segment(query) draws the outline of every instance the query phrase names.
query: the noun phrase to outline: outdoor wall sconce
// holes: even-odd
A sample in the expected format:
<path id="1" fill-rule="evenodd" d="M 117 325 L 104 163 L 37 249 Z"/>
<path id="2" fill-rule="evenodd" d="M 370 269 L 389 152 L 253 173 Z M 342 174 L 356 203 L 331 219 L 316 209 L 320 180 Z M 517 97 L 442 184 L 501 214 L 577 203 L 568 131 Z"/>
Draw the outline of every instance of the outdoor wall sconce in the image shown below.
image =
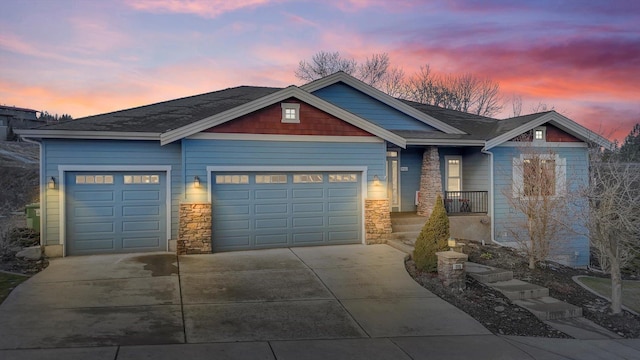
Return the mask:
<path id="1" fill-rule="evenodd" d="M 54 189 L 56 188 L 56 184 L 55 179 L 54 177 L 50 177 L 48 181 L 48 188 L 50 189 Z"/>
<path id="2" fill-rule="evenodd" d="M 380 186 L 380 177 L 379 179 L 378 175 L 374 175 L 373 180 L 373 185 L 376 186 Z"/>
<path id="3" fill-rule="evenodd" d="M 198 176 L 195 176 L 194 179 L 194 187 L 196 188 L 200 188 L 201 185 L 200 180 Z"/>

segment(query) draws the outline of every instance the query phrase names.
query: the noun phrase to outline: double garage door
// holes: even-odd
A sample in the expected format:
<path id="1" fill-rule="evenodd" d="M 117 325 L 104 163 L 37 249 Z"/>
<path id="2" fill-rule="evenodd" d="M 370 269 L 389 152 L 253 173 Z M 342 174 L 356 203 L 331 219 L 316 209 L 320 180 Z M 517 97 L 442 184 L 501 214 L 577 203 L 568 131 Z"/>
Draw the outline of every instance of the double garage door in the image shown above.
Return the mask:
<path id="1" fill-rule="evenodd" d="M 213 251 L 223 251 L 283 247 L 361 243 L 362 224 L 361 172 L 298 172 L 272 173 L 214 172 L 211 177 L 213 218 Z"/>
<path id="2" fill-rule="evenodd" d="M 215 173 L 211 177 L 211 193 L 213 213 L 212 245 L 214 251 L 226 251 L 282 247 L 360 243 L 362 238 L 362 201 L 360 172 L 251 172 Z M 164 172 L 65 172 L 65 213 L 66 251 L 67 255 L 163 251 L 167 248 L 167 212 L 166 176 Z"/>
<path id="3" fill-rule="evenodd" d="M 167 250 L 166 221 L 166 177 L 164 172 L 66 172 L 65 177 L 66 251 L 67 255 L 163 251 Z"/>

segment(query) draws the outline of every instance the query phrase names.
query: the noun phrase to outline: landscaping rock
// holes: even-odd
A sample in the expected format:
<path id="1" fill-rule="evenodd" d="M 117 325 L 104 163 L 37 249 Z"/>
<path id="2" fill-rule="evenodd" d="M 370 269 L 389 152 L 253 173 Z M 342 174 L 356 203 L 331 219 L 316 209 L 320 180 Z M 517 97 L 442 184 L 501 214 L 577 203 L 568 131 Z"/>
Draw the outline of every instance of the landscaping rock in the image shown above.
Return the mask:
<path id="1" fill-rule="evenodd" d="M 31 246 L 33 247 L 28 247 L 21 250 L 21 251 L 17 252 L 16 257 L 18 258 L 22 258 L 28 260 L 40 260 L 42 256 L 42 250 L 40 246 Z"/>

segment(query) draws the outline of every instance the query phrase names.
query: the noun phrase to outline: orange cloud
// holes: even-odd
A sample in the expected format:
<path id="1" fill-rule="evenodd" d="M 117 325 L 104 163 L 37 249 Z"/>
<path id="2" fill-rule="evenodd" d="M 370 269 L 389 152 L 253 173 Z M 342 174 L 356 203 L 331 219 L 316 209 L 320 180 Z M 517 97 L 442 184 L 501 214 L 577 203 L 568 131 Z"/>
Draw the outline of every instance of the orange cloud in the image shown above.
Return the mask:
<path id="1" fill-rule="evenodd" d="M 175 13 L 190 14 L 208 18 L 214 18 L 224 13 L 230 12 L 245 8 L 251 8 L 267 4 L 271 0 L 235 0 L 231 1 L 225 0 L 127 0 L 126 4 L 136 10 L 141 11 L 165 13 Z"/>

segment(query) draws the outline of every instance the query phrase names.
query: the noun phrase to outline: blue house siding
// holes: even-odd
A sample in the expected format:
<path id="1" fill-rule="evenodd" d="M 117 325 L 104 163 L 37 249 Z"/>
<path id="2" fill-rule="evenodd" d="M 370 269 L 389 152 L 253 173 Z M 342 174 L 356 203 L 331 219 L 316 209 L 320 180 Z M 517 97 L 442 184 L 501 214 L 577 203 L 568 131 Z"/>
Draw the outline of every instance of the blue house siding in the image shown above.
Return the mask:
<path id="1" fill-rule="evenodd" d="M 43 140 L 43 169 L 42 180 L 45 187 L 45 202 L 46 209 L 43 227 L 46 227 L 43 245 L 56 245 L 60 243 L 60 213 L 59 190 L 46 189 L 47 179 L 53 177 L 60 183 L 58 166 L 62 165 L 81 166 L 115 166 L 148 165 L 171 166 L 172 233 L 170 238 L 176 238 L 178 229 L 178 207 L 183 195 L 182 186 L 182 169 L 179 143 L 162 146 L 158 142 L 150 141 L 72 140 Z"/>
<path id="2" fill-rule="evenodd" d="M 462 162 L 462 189 L 465 191 L 490 191 L 489 172 L 490 174 L 489 165 L 489 159 L 487 155 L 481 153 L 481 148 L 466 148 L 463 155 Z"/>
<path id="3" fill-rule="evenodd" d="M 368 195 L 364 194 L 365 198 L 369 197 L 386 198 L 386 186 L 382 180 L 380 186 L 373 186 L 373 178 L 376 174 L 380 179 L 384 179 L 385 167 L 386 146 L 384 142 L 366 143 L 306 142 L 229 140 L 183 140 L 186 165 L 185 171 L 187 181 L 197 176 L 201 179 L 202 185 L 201 189 L 197 189 L 187 186 L 187 199 L 191 201 L 205 201 L 207 194 L 207 166 L 271 166 L 275 167 L 294 166 L 308 167 L 319 166 L 342 166 L 367 167 Z"/>
<path id="4" fill-rule="evenodd" d="M 494 179 L 495 183 L 494 200 L 495 241 L 502 243 L 514 242 L 507 231 L 507 221 L 524 218 L 524 214 L 519 214 L 509 205 L 507 196 L 512 193 L 513 169 L 513 157 L 520 157 L 521 150 L 515 147 L 501 146 L 491 150 L 494 155 Z M 577 217 L 574 223 L 574 232 L 566 236 L 566 243 L 559 245 L 559 250 L 554 253 L 565 258 L 567 263 L 572 266 L 587 266 L 589 259 L 589 242 L 582 224 L 584 220 L 578 217 L 582 214 L 581 207 L 587 206 L 584 201 L 571 199 L 573 204 L 569 210 Z M 588 182 L 588 153 L 585 147 L 552 147 L 551 150 L 561 158 L 566 159 L 566 184 L 568 196 L 575 196 Z"/>
<path id="5" fill-rule="evenodd" d="M 337 83 L 314 92 L 313 94 L 335 105 L 347 110 L 384 128 L 396 130 L 414 130 L 437 131 L 436 129 L 399 111 L 394 109 L 363 93 L 343 83 Z"/>
<path id="6" fill-rule="evenodd" d="M 419 191 L 421 174 L 422 160 L 424 149 L 420 147 L 421 148 L 410 148 L 400 151 L 400 166 L 408 170 L 400 172 L 401 179 L 400 183 L 401 197 L 401 211 L 406 212 L 415 212 L 417 208 L 415 204 L 415 195 L 416 191 Z"/>

